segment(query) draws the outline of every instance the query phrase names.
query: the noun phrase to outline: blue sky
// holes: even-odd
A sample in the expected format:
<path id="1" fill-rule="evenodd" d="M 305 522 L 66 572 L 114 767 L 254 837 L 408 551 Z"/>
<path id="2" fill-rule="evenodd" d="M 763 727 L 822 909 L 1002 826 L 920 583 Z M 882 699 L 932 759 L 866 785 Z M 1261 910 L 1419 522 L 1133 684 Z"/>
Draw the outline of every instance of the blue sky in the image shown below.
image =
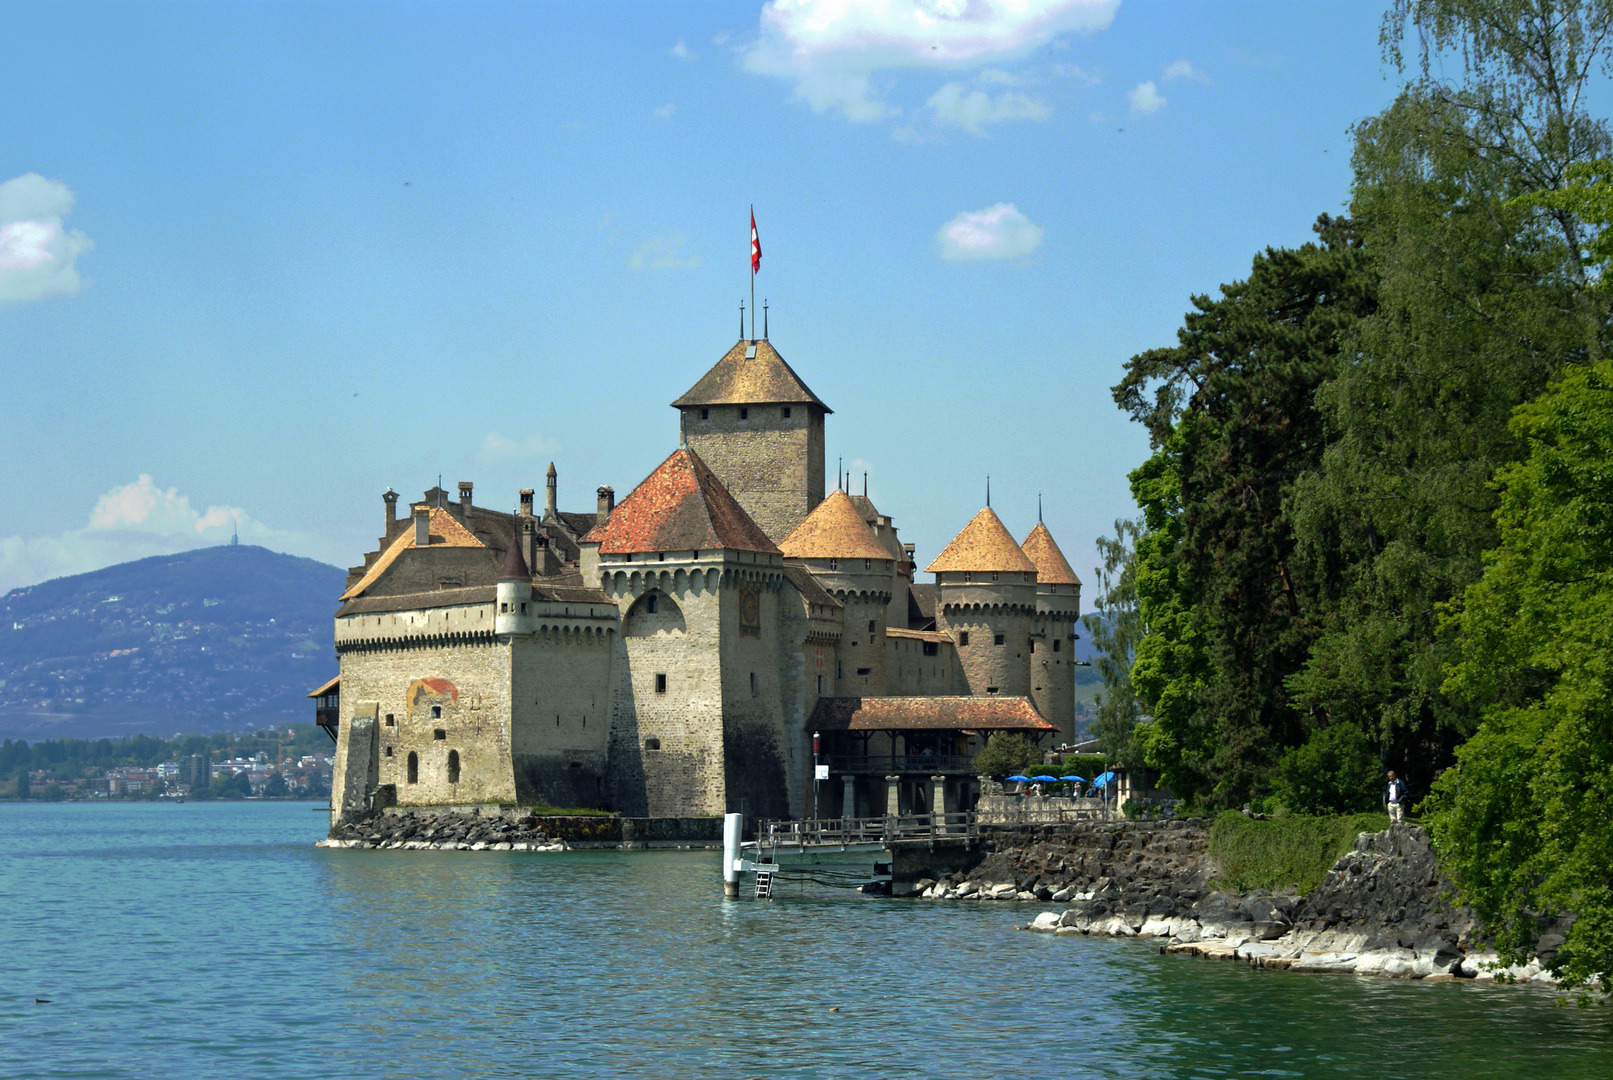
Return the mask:
<path id="1" fill-rule="evenodd" d="M 436 481 L 474 480 L 478 502 L 506 509 L 556 461 L 563 508 L 590 509 L 600 483 L 624 495 L 677 445 L 674 400 L 734 342 L 748 282 L 748 206 L 756 206 L 773 343 L 829 406 L 829 469 L 842 457 L 927 563 L 982 504 L 989 473 L 994 506 L 1017 537 L 1033 527 L 1039 491 L 1049 527 L 1089 583 L 1095 536 L 1132 511 L 1125 474 L 1147 455 L 1146 437 L 1114 407 L 1108 391 L 1133 353 L 1172 342 L 1189 297 L 1244 275 L 1260 247 L 1305 242 L 1317 213 L 1340 211 L 1348 195 L 1349 125 L 1387 105 L 1399 81 L 1378 59 L 1378 6 L 1362 3 L 869 3 L 566 4 L 4 4 L 8 58 L 0 68 L 0 344 L 7 410 L 0 432 L 0 589 L 230 536 L 348 566 L 375 543 L 388 485 L 413 498 Z"/>

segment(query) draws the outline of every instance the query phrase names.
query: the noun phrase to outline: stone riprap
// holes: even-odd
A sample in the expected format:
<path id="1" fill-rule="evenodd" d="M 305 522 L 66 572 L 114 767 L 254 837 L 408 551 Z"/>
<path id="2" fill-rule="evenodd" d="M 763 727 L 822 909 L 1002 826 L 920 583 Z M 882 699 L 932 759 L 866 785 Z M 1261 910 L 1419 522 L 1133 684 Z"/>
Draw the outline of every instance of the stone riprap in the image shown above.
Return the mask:
<path id="1" fill-rule="evenodd" d="M 549 835 L 536 816 L 484 815 L 475 810 L 460 812 L 407 812 L 374 815 L 333 829 L 331 836 L 317 844 L 324 847 L 415 850 L 426 849 L 483 851 L 559 851 L 565 849 L 565 844 Z"/>
<path id="2" fill-rule="evenodd" d="M 1441 872 L 1425 831 L 1412 825 L 1361 835 L 1310 896 L 1231 892 L 1213 889 L 1216 868 L 1208 850 L 1209 830 L 1202 820 L 1095 823 L 1001 834 L 985 842 L 986 857 L 971 870 L 916 881 L 912 894 L 927 899 L 1047 901 L 1069 905 L 1061 911 L 1043 911 L 1025 929 L 1053 933 L 1164 938 L 1163 951 L 1305 972 L 1344 972 L 1412 978 L 1553 982 L 1546 966 L 1568 927 L 1565 919 L 1541 937 L 1541 955 L 1526 965 L 1499 969 L 1469 910 L 1451 903 L 1452 885 Z"/>

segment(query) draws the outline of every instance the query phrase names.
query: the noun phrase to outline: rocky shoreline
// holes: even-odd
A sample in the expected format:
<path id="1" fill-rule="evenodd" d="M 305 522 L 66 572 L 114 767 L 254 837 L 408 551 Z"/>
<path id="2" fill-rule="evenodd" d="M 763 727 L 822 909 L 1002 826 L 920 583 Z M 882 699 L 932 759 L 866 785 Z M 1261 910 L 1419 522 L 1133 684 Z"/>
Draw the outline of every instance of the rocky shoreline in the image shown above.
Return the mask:
<path id="1" fill-rule="evenodd" d="M 1069 905 L 1061 911 L 1044 911 L 1025 929 L 1062 935 L 1134 936 L 1160 939 L 1162 951 L 1304 972 L 1344 972 L 1415 979 L 1556 982 L 1545 966 L 1568 928 L 1564 919 L 1541 937 L 1541 954 L 1525 965 L 1501 968 L 1479 933 L 1470 910 L 1451 904 L 1452 886 L 1442 873 L 1424 830 L 1401 825 L 1378 833 L 1362 833 L 1309 896 L 1256 892 L 1241 894 L 1213 888 L 1215 868 L 1208 849 L 1209 829 L 1202 820 L 1096 823 L 994 838 L 984 859 L 971 870 L 919 880 L 903 893 L 931 900 L 1050 902 Z"/>
<path id="2" fill-rule="evenodd" d="M 568 849 L 564 842 L 549 835 L 535 815 L 521 817 L 485 816 L 476 812 L 409 812 L 378 815 L 332 828 L 330 836 L 317 842 L 318 847 L 372 849 L 376 850 L 561 851 Z"/>

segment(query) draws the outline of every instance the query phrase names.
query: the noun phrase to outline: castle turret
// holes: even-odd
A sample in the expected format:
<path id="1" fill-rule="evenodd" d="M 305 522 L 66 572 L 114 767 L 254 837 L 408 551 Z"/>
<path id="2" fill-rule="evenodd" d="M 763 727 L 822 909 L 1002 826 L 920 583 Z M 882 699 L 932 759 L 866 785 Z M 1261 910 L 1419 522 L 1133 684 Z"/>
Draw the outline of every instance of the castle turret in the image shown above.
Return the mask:
<path id="1" fill-rule="evenodd" d="M 936 628 L 953 638 L 969 695 L 996 694 L 1007 696 L 1031 696 L 1031 633 L 1036 610 L 1036 568 L 990 508 L 982 509 L 926 569 L 936 575 Z"/>
<path id="2" fill-rule="evenodd" d="M 785 557 L 804 566 L 821 586 L 843 604 L 843 626 L 832 693 L 825 687 L 826 696 L 880 696 L 886 694 L 886 634 L 896 558 L 878 540 L 849 496 L 838 489 L 828 495 L 780 545 Z"/>
<path id="3" fill-rule="evenodd" d="M 552 461 L 548 467 L 546 478 L 546 509 L 544 517 L 544 521 L 553 521 L 558 519 L 557 482 L 557 471 Z"/>
<path id="4" fill-rule="evenodd" d="M 1080 614 L 1080 581 L 1045 525 L 1039 522 L 1020 546 L 1037 570 L 1036 609 L 1031 636 L 1032 700 L 1039 712 L 1060 729 L 1061 736 L 1068 737 L 1074 729 L 1074 644 L 1077 635 L 1076 624 Z"/>
<path id="5" fill-rule="evenodd" d="M 824 417 L 832 411 L 816 397 L 767 340 L 741 340 L 684 395 L 671 404 L 680 410 L 681 441 L 707 463 L 738 503 L 775 544 L 789 535 L 824 498 L 825 489 Z"/>
<path id="6" fill-rule="evenodd" d="M 495 633 L 500 636 L 530 634 L 533 628 L 531 609 L 532 587 L 530 572 L 522 552 L 522 535 L 518 528 L 513 532 L 496 588 L 497 611 L 495 619 Z"/>

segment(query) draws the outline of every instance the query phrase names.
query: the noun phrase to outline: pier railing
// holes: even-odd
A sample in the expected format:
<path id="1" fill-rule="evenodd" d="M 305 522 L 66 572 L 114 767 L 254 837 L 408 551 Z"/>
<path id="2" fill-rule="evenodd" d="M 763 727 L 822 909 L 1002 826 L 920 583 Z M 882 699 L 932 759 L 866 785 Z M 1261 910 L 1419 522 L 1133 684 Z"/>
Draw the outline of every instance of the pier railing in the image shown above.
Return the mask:
<path id="1" fill-rule="evenodd" d="M 945 838 L 950 840 L 979 837 L 979 819 L 975 813 L 949 813 L 807 820 L 763 820 L 758 822 L 756 843 L 759 848 L 788 849 L 873 844 L 888 844 L 903 841 L 921 841 Z"/>

